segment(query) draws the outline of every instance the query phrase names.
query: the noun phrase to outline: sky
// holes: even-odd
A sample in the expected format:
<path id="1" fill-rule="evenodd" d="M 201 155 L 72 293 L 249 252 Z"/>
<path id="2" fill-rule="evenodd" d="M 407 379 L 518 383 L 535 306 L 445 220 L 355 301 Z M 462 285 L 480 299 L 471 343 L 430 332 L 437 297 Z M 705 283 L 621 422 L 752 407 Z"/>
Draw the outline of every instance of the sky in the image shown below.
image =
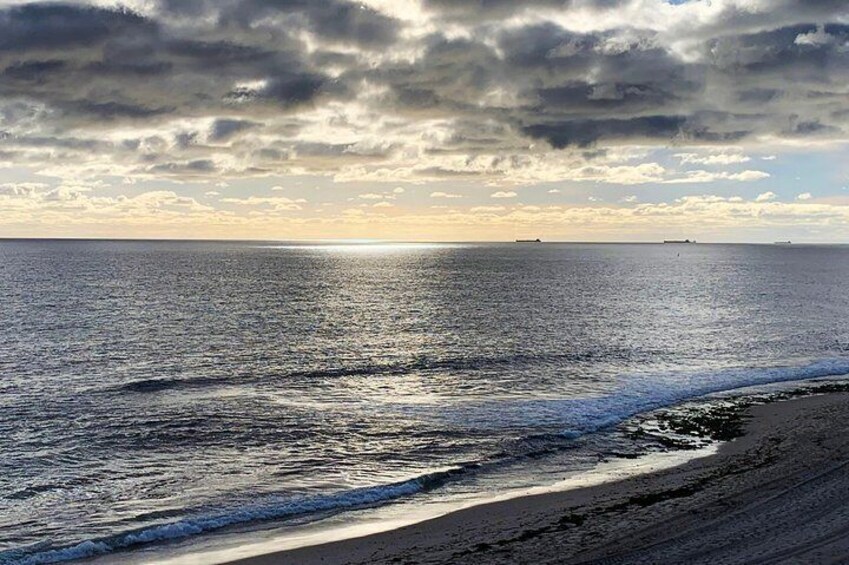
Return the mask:
<path id="1" fill-rule="evenodd" d="M 849 242 L 849 3 L 845 0 L 489 0 L 155 0 L 48 2 L 0 0 L 0 237 L 100 237 L 119 238 L 489 240 L 651 241 L 672 238 L 724 241 Z"/>

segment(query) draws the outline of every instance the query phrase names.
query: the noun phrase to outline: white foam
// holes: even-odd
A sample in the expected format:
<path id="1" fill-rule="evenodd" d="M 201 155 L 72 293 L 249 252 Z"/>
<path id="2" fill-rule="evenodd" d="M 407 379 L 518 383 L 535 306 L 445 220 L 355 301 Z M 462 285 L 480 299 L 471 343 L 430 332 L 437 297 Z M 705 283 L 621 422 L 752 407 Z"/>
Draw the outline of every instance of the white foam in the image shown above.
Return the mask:
<path id="1" fill-rule="evenodd" d="M 450 474 L 460 472 L 461 468 L 448 468 L 397 483 L 348 490 L 329 494 L 291 498 L 276 497 L 261 504 L 212 515 L 197 517 L 95 540 L 88 540 L 71 547 L 42 551 L 28 555 L 22 555 L 17 551 L 0 553 L 0 564 L 41 565 L 102 555 L 113 551 L 149 543 L 179 539 L 240 524 L 264 520 L 277 519 L 304 514 L 368 506 L 421 492 L 436 485 Z"/>
<path id="2" fill-rule="evenodd" d="M 761 385 L 836 376 L 849 374 L 849 359 L 837 358 L 817 361 L 806 365 L 750 368 L 732 368 L 709 372 L 679 372 L 664 374 L 644 374 L 623 376 L 619 388 L 601 396 L 561 399 L 512 399 L 492 401 L 467 401 L 448 406 L 433 416 L 477 430 L 560 428 L 563 437 L 573 438 L 615 425 L 635 415 L 714 393 Z M 423 410 L 419 416 L 428 416 Z"/>

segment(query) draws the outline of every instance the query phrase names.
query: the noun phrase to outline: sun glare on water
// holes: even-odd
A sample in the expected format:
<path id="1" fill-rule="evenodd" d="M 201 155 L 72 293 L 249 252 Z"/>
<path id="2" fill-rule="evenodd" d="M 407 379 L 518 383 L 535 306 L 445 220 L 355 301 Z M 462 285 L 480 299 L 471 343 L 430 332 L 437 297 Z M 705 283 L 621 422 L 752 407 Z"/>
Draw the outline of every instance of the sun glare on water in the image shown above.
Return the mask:
<path id="1" fill-rule="evenodd" d="M 271 245 L 262 247 L 273 249 L 302 250 L 312 250 L 339 253 L 364 254 L 382 254 L 413 250 L 423 250 L 442 249 L 460 247 L 456 244 L 431 243 L 374 242 L 359 240 L 348 240 L 339 242 L 300 244 Z"/>

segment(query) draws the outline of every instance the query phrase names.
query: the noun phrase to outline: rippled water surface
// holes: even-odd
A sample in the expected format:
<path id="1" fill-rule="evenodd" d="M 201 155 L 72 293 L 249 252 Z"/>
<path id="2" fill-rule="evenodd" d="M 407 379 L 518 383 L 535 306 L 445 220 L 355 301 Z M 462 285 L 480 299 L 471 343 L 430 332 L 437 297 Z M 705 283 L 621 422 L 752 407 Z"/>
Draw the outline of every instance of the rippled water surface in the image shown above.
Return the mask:
<path id="1" fill-rule="evenodd" d="M 849 372 L 849 248 L 797 246 L 516 244 L 490 245 L 294 245 L 243 243 L 4 241 L 0 249 L 0 562 L 38 563 L 94 554 L 245 523 L 395 500 L 450 483 L 457 474 L 506 457 L 521 457 L 547 443 L 560 445 L 647 410 L 710 392 L 746 385 Z"/>

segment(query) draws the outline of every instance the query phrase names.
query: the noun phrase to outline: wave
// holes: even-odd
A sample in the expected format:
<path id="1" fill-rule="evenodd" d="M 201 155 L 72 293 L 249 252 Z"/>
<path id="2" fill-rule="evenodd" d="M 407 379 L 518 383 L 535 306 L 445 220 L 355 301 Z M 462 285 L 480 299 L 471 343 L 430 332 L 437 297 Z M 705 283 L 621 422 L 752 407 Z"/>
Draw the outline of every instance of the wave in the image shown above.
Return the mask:
<path id="1" fill-rule="evenodd" d="M 93 557 L 152 543 L 180 539 L 241 524 L 289 518 L 304 515 L 369 507 L 438 488 L 453 479 L 463 475 L 478 467 L 476 463 L 463 465 L 429 473 L 404 481 L 325 494 L 292 498 L 274 497 L 260 504 L 238 508 L 207 515 L 202 515 L 100 538 L 82 541 L 76 545 L 52 549 L 43 549 L 42 545 L 0 552 L 0 565 L 40 565 Z"/>
<path id="2" fill-rule="evenodd" d="M 594 410 L 598 421 L 588 427 L 577 426 L 573 429 L 565 430 L 565 433 L 584 433 L 621 422 L 630 417 L 656 409 L 670 406 L 686 401 L 713 394 L 760 386 L 815 379 L 849 375 L 849 358 L 833 358 L 816 361 L 803 366 L 788 366 L 729 368 L 719 370 L 685 373 L 671 373 L 659 379 L 650 377 L 628 379 L 628 384 L 613 395 L 595 403 Z"/>
<path id="3" fill-rule="evenodd" d="M 448 482 L 490 465 L 524 459 L 556 449 L 556 444 L 612 427 L 636 415 L 712 394 L 755 386 L 838 376 L 849 374 L 849 358 L 822 360 L 805 365 L 750 368 L 733 368 L 707 372 L 630 375 L 622 379 L 623 385 L 607 395 L 588 398 L 494 401 L 464 404 L 446 408 L 433 414 L 437 418 L 454 419 L 474 428 L 484 429 L 518 427 L 525 429 L 537 427 L 538 431 L 523 438 L 526 449 L 505 451 L 483 461 L 465 464 L 426 474 L 404 481 L 325 494 L 292 498 L 275 497 L 258 504 L 205 515 L 195 516 L 102 538 L 86 540 L 69 547 L 47 549 L 40 545 L 0 552 L 0 564 L 38 565 L 97 556 L 146 544 L 189 537 L 236 525 L 319 513 L 340 511 L 383 504 L 444 486 Z M 557 427 L 558 432 L 550 435 L 538 428 Z"/>
<path id="4" fill-rule="evenodd" d="M 622 385 L 602 396 L 561 399 L 514 399 L 507 401 L 486 401 L 460 404 L 446 407 L 433 416 L 439 420 L 469 427 L 477 431 L 522 428 L 536 428 L 546 430 L 558 429 L 561 437 L 574 438 L 614 426 L 633 416 L 715 393 L 756 386 L 845 375 L 849 375 L 849 358 L 836 358 L 818 361 L 800 366 L 789 366 L 730 368 L 712 371 L 630 375 L 621 378 Z"/>
<path id="5" fill-rule="evenodd" d="M 295 370 L 277 374 L 255 375 L 239 375 L 216 377 L 201 376 L 197 377 L 151 378 L 120 384 L 106 390 L 136 393 L 153 393 L 181 389 L 229 386 L 276 379 L 328 379 L 358 376 L 389 376 L 431 371 L 471 371 L 516 366 L 571 363 L 576 364 L 598 361 L 634 361 L 651 358 L 656 359 L 661 353 L 657 351 L 637 351 L 630 349 L 618 349 L 599 352 L 592 351 L 569 353 L 545 354 L 517 354 L 497 356 L 462 357 L 441 359 L 419 358 L 403 362 L 357 365 L 342 367 L 327 367 L 311 370 Z"/>

